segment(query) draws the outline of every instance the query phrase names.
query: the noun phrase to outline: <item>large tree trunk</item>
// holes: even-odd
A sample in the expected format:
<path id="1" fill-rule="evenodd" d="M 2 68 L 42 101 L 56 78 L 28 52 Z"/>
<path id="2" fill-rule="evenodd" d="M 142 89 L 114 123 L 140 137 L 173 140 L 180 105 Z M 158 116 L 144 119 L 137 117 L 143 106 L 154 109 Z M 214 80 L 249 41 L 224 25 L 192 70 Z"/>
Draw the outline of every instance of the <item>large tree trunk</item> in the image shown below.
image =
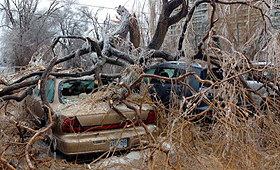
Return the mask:
<path id="1" fill-rule="evenodd" d="M 161 13 L 159 20 L 156 31 L 152 39 L 152 40 L 148 46 L 149 49 L 156 49 L 156 50 L 160 49 L 161 46 L 163 42 L 167 32 L 169 25 L 168 27 L 168 22 L 167 17 L 162 14 Z"/>
<path id="2" fill-rule="evenodd" d="M 169 27 L 170 26 L 176 23 L 180 20 L 187 15 L 187 6 L 188 6 L 185 1 L 186 0 L 173 0 L 171 1 L 163 0 L 163 4 L 162 9 L 157 26 L 156 30 L 151 42 L 149 43 L 148 48 L 150 49 L 154 49 L 159 50 L 162 45 L 164 41 L 165 37 Z M 171 13 L 179 6 L 182 5 L 182 7 L 180 11 L 170 17 Z"/>

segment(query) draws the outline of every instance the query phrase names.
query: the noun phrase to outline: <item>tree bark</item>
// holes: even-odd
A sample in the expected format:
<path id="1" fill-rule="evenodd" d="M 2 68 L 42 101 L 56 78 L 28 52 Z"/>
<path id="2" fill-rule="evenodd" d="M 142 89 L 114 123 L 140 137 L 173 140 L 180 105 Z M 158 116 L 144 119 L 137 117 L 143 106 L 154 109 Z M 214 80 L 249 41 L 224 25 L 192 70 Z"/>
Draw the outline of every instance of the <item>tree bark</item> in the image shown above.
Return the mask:
<path id="1" fill-rule="evenodd" d="M 173 0 L 171 1 L 163 1 L 162 11 L 160 15 L 157 27 L 154 35 L 151 42 L 149 43 L 148 48 L 150 49 L 154 49 L 159 50 L 162 45 L 164 41 L 165 37 L 169 27 L 170 26 L 176 23 L 181 19 L 186 16 L 188 12 L 187 9 L 187 5 L 185 1 L 186 0 Z M 175 9 L 180 6 L 181 4 L 182 6 L 182 7 L 180 11 L 176 14 L 170 17 L 170 16 Z"/>

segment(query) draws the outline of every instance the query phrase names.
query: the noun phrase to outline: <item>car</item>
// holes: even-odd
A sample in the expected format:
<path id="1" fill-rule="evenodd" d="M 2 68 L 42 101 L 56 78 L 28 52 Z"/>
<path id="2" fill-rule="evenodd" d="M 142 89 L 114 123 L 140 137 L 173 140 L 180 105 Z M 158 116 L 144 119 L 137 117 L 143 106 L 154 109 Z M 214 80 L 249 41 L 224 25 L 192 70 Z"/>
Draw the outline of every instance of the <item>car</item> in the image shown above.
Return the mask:
<path id="1" fill-rule="evenodd" d="M 202 85 L 194 76 L 190 76 L 184 80 L 189 86 L 190 88 L 187 87 L 178 83 L 165 82 L 155 79 L 149 79 L 150 82 L 153 86 L 150 90 L 151 95 L 156 93 L 159 98 L 166 107 L 172 98 L 172 94 L 176 94 L 176 95 L 180 100 L 184 97 L 189 97 L 193 95 L 193 94 L 210 86 L 211 85 L 206 83 Z M 209 75 L 207 73 L 207 67 L 202 65 L 198 63 L 191 63 L 188 69 L 186 62 L 182 61 L 169 61 L 167 62 L 159 63 L 152 65 L 144 70 L 145 74 L 152 74 L 165 77 L 172 78 L 176 78 L 184 74 L 188 71 L 193 72 L 203 80 L 210 79 Z M 201 112 L 207 109 L 208 105 L 202 100 L 195 110 L 197 112 Z M 217 67 L 213 67 L 212 70 L 217 79 L 222 79 L 222 73 Z M 213 92 L 209 91 L 206 95 L 209 100 L 213 100 Z M 146 84 L 148 79 L 145 79 Z M 187 104 L 185 102 L 185 107 Z"/>
<path id="2" fill-rule="evenodd" d="M 127 121 L 123 118 L 110 107 L 107 101 L 101 101 L 97 103 L 86 103 L 80 104 L 98 90 L 94 78 L 85 76 L 87 77 L 75 78 L 63 78 L 49 77 L 46 84 L 46 93 L 47 99 L 55 113 L 56 119 L 52 127 L 52 137 L 56 144 L 56 149 L 69 156 L 74 155 L 100 152 L 104 152 L 112 150 L 123 150 L 143 144 L 147 141 L 147 135 L 145 130 L 143 127 L 136 124 L 135 126 L 125 127 Z M 31 95 L 28 95 L 25 100 L 25 103 L 27 111 L 34 116 L 34 120 L 39 124 L 44 125 L 45 114 L 42 108 L 42 103 L 39 92 L 38 87 L 35 87 Z M 149 131 L 152 135 L 156 136 L 157 131 L 156 120 L 156 114 L 153 107 L 148 104 L 143 104 L 140 111 L 142 120 L 146 124 Z M 121 113 L 131 120 L 135 120 L 135 112 L 124 105 L 116 103 L 114 107 L 118 109 Z M 130 103 L 138 109 L 140 109 L 140 106 Z M 104 85 L 110 82 L 103 81 Z"/>
<path id="3" fill-rule="evenodd" d="M 250 90 L 254 90 L 257 93 L 251 93 L 252 99 L 253 99 L 253 103 L 258 106 L 263 106 L 264 102 L 262 98 L 271 97 L 275 99 L 279 100 L 279 96 L 277 92 L 275 91 L 278 91 L 278 86 L 274 83 L 277 78 L 277 76 L 275 73 L 275 67 L 272 63 L 264 62 L 253 62 L 252 65 L 259 70 L 254 70 L 244 76 L 244 80 L 245 80 Z M 241 105 L 244 105 L 244 99 L 240 96 L 241 100 L 240 101 Z M 248 104 L 248 101 L 246 105 L 248 108 L 252 108 L 251 104 Z M 265 84 L 263 82 L 267 82 L 269 83 Z M 261 81 L 258 79 L 262 79 L 262 83 Z"/>

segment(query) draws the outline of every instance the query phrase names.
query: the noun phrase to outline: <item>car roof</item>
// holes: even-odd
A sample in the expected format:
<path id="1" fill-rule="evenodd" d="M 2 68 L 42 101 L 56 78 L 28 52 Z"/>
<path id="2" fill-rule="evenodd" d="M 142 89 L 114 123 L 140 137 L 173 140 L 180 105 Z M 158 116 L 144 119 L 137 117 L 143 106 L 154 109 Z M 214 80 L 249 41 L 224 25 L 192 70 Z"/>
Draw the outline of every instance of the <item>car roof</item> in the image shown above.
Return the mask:
<path id="1" fill-rule="evenodd" d="M 185 69 L 187 68 L 186 64 L 188 64 L 184 61 L 168 61 L 161 63 L 157 63 L 147 68 L 150 68 L 148 69 L 159 68 L 172 68 Z M 202 64 L 197 63 L 191 63 L 191 67 L 199 68 L 203 69 L 208 67 L 205 66 L 200 65 Z"/>
<path id="2" fill-rule="evenodd" d="M 274 66 L 274 64 L 270 62 L 260 61 L 262 62 L 253 62 L 251 63 L 255 66 L 265 67 L 263 66 Z"/>
<path id="3" fill-rule="evenodd" d="M 60 77 L 55 79 L 61 81 L 68 80 L 82 80 L 95 79 L 93 76 L 84 76 L 82 77 Z"/>

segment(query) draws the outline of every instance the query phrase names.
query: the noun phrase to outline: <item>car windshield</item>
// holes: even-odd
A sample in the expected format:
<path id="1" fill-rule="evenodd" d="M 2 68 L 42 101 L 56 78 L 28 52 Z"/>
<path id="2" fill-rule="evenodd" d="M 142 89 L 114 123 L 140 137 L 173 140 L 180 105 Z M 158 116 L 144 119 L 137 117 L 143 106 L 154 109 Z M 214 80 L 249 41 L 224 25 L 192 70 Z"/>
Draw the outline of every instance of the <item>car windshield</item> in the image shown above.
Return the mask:
<path id="1" fill-rule="evenodd" d="M 78 96 L 83 93 L 86 94 L 90 93 L 94 90 L 93 89 L 97 88 L 98 85 L 96 84 L 94 79 L 90 79 L 86 80 L 68 80 L 61 82 L 59 86 L 60 94 L 60 101 L 63 103 L 68 103 L 75 99 L 77 99 Z"/>
<path id="2" fill-rule="evenodd" d="M 174 76 L 175 69 L 171 69 L 167 68 L 166 70 L 165 68 L 161 70 L 159 74 L 159 76 L 161 76 L 170 78 Z"/>
<path id="3" fill-rule="evenodd" d="M 159 68 L 158 75 L 161 76 L 171 78 L 175 78 L 180 76 L 186 73 L 186 70 L 177 68 L 161 68 L 160 70 Z"/>

